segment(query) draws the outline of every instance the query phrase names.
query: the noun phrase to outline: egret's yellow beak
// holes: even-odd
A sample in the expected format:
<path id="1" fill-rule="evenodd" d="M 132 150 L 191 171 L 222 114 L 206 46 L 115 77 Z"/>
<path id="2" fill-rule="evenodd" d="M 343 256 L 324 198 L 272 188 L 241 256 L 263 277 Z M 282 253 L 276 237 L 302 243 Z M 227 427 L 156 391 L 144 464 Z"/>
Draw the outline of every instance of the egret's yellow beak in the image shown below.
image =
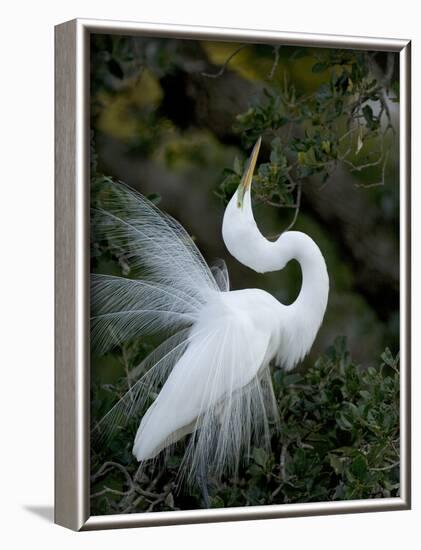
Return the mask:
<path id="1" fill-rule="evenodd" d="M 253 149 L 248 162 L 246 170 L 244 172 L 239 185 L 237 195 L 237 203 L 238 207 L 242 207 L 245 193 L 250 187 L 252 182 L 253 175 L 261 144 L 261 137 L 259 137 Z"/>

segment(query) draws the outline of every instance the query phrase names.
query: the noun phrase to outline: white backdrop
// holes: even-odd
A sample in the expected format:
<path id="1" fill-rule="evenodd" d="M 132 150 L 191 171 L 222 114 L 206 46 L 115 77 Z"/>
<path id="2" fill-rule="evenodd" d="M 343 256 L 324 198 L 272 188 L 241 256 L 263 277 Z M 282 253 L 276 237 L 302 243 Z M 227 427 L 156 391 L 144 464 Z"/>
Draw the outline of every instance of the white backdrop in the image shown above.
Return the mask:
<path id="1" fill-rule="evenodd" d="M 414 469 L 414 511 L 276 520 L 85 533 L 76 534 L 52 524 L 50 518 L 53 499 L 53 25 L 71 19 L 81 17 L 293 31 L 409 38 L 413 39 L 414 69 L 414 152 L 421 146 L 418 99 L 421 91 L 421 73 L 417 60 L 421 31 L 414 1 L 349 0 L 344 2 L 321 0 L 239 2 L 219 0 L 189 2 L 185 0 L 145 2 L 97 0 L 64 2 L 16 1 L 3 4 L 0 59 L 1 152 L 0 185 L 0 269 L 1 359 L 0 504 L 1 510 L 0 541 L 7 540 L 3 548 L 23 548 L 34 545 L 44 548 L 123 548 L 126 544 L 154 550 L 168 544 L 169 549 L 212 548 L 230 548 L 282 547 L 337 549 L 374 548 L 393 549 L 400 545 L 411 548 L 417 545 L 408 541 L 419 538 L 421 516 L 419 467 Z M 417 435 L 421 411 L 420 400 L 416 401 L 420 378 L 418 368 L 421 357 L 416 349 L 413 368 L 414 408 L 414 466 L 420 463 L 420 439 Z M 420 164 L 415 161 L 413 202 L 415 211 L 420 202 Z M 420 292 L 414 287 L 414 341 L 418 331 Z M 414 281 L 421 280 L 419 245 L 414 251 Z M 421 237 L 421 222 L 414 220 L 414 243 Z"/>

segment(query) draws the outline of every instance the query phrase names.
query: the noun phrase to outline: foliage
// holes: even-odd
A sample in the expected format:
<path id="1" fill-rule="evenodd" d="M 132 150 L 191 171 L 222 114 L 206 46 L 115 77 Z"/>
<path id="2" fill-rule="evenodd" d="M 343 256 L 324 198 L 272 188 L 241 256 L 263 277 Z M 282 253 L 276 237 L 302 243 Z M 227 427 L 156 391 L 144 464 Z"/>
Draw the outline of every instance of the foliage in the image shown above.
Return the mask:
<path id="1" fill-rule="evenodd" d="M 378 366 L 366 368 L 356 365 L 347 352 L 344 338 L 338 338 L 334 345 L 306 372 L 287 373 L 279 369 L 274 370 L 273 379 L 281 420 L 280 432 L 273 436 L 271 455 L 259 448 L 253 448 L 251 454 L 242 466 L 238 479 L 224 479 L 220 484 L 210 483 L 210 501 L 212 507 L 222 507 L 389 497 L 399 495 L 399 379 L 398 360 L 386 349 Z M 191 509 L 204 507 L 198 489 L 178 486 L 177 473 L 185 443 L 181 442 L 175 450 L 173 457 L 166 462 L 152 465 L 137 477 L 138 465 L 131 454 L 133 438 L 139 419 L 133 419 L 131 425 L 121 430 L 108 446 L 94 449 L 92 469 L 93 477 L 92 514 L 126 513 L 139 511 Z M 117 383 L 93 386 L 92 415 L 95 421 L 103 411 L 103 405 L 127 387 L 127 379 L 125 373 Z M 149 343 L 143 342 L 116 350 L 114 360 L 126 365 L 128 371 L 150 350 Z"/>
<path id="2" fill-rule="evenodd" d="M 260 135 L 270 138 L 270 154 L 268 162 L 261 163 L 254 179 L 254 194 L 257 199 L 273 206 L 299 208 L 301 186 L 311 177 L 322 183 L 326 182 L 335 171 L 339 163 L 343 163 L 352 171 L 359 171 L 378 166 L 381 174 L 379 184 L 384 184 L 384 172 L 388 156 L 388 151 L 385 144 L 388 131 L 393 131 L 387 100 L 387 94 L 391 72 L 374 79 L 371 66 L 374 62 L 368 53 L 342 50 L 325 50 L 315 56 L 311 69 L 314 74 L 323 73 L 324 78 L 316 89 L 310 93 L 298 93 L 284 71 L 283 86 L 267 85 L 246 112 L 238 114 L 236 118 L 236 130 L 240 135 L 244 146 L 250 148 Z M 219 191 L 220 196 L 227 202 L 237 187 L 244 167 L 241 161 L 236 158 L 233 169 L 226 169 Z M 311 50 L 295 50 L 294 57 L 312 55 Z"/>

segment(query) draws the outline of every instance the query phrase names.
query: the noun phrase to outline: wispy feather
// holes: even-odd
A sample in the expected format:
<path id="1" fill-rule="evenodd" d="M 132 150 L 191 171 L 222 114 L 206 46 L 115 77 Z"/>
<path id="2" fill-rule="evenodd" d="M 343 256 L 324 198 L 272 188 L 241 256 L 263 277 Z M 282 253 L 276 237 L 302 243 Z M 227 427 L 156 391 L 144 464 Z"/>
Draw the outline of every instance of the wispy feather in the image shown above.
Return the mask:
<path id="1" fill-rule="evenodd" d="M 220 259 L 210 268 L 186 231 L 177 221 L 162 212 L 143 196 L 121 184 L 111 184 L 101 199 L 101 206 L 92 210 L 95 240 L 106 239 L 112 248 L 122 254 L 130 269 L 130 278 L 96 274 L 92 276 L 91 290 L 92 308 L 92 346 L 96 353 L 104 353 L 115 346 L 147 334 L 165 334 L 169 336 L 144 361 L 130 372 L 131 387 L 94 427 L 94 435 L 101 443 L 112 438 L 116 429 L 125 425 L 133 417 L 141 420 L 134 447 L 138 459 L 148 461 L 186 435 L 192 432 L 182 464 L 182 474 L 192 481 L 206 462 L 209 466 L 208 472 L 215 476 L 237 469 L 242 450 L 248 452 L 252 438 L 269 441 L 268 423 L 277 417 L 268 370 L 263 369 L 256 379 L 253 365 L 263 363 L 266 346 L 250 346 L 249 327 L 234 316 L 221 298 L 229 291 L 229 278 L 225 263 Z M 148 405 L 157 393 L 158 396 L 145 414 Z"/>

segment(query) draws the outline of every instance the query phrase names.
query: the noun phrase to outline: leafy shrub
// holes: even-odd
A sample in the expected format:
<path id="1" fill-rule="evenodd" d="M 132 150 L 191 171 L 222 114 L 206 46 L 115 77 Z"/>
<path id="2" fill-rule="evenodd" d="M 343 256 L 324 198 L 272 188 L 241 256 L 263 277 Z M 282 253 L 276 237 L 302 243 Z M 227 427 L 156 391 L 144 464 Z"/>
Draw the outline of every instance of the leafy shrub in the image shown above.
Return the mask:
<path id="1" fill-rule="evenodd" d="M 223 507 L 390 497 L 399 495 L 399 378 L 398 359 L 386 348 L 377 367 L 364 368 L 355 364 L 347 352 L 344 338 L 339 338 L 332 347 L 305 372 L 287 373 L 280 369 L 274 369 L 273 378 L 281 420 L 280 433 L 274 433 L 271 454 L 260 448 L 252 448 L 251 455 L 242 466 L 237 479 L 224 479 L 220 484 L 209 484 L 210 503 L 211 507 Z M 202 508 L 204 504 L 200 491 L 177 485 L 177 475 L 184 447 L 183 441 L 179 444 L 173 457 L 164 466 L 158 463 L 145 469 L 141 476 L 136 475 L 138 465 L 131 454 L 131 447 L 139 419 L 134 419 L 128 427 L 118 433 L 108 446 L 93 449 L 92 482 L 92 514 L 104 514 Z M 104 394 L 117 396 L 121 391 L 121 384 L 94 387 L 92 413 L 95 421 L 104 405 Z M 135 355 L 137 359 L 143 353 L 137 349 Z"/>
<path id="2" fill-rule="evenodd" d="M 253 98 L 247 111 L 237 114 L 234 129 L 245 147 L 251 147 L 259 136 L 271 137 L 269 161 L 260 164 L 254 179 L 254 195 L 257 200 L 273 206 L 300 209 L 301 185 L 309 183 L 309 178 L 325 184 L 335 172 L 339 164 L 345 165 L 350 172 L 360 172 L 369 168 L 376 170 L 381 180 L 378 185 L 384 185 L 384 173 L 392 142 L 387 132 L 394 133 L 387 101 L 398 101 L 396 91 L 389 90 L 393 68 L 393 57 L 390 57 L 392 72 L 376 79 L 373 75 L 373 60 L 367 53 L 341 50 L 323 50 L 316 55 L 310 50 L 297 49 L 290 57 L 289 64 L 301 56 L 313 60 L 311 71 L 314 77 L 320 73 L 324 77 L 311 93 L 299 93 L 284 73 L 284 80 L 282 85 L 271 82 L 263 88 L 263 93 Z M 217 194 L 227 202 L 239 184 L 244 167 L 242 162 L 236 158 L 232 169 L 225 169 Z"/>

